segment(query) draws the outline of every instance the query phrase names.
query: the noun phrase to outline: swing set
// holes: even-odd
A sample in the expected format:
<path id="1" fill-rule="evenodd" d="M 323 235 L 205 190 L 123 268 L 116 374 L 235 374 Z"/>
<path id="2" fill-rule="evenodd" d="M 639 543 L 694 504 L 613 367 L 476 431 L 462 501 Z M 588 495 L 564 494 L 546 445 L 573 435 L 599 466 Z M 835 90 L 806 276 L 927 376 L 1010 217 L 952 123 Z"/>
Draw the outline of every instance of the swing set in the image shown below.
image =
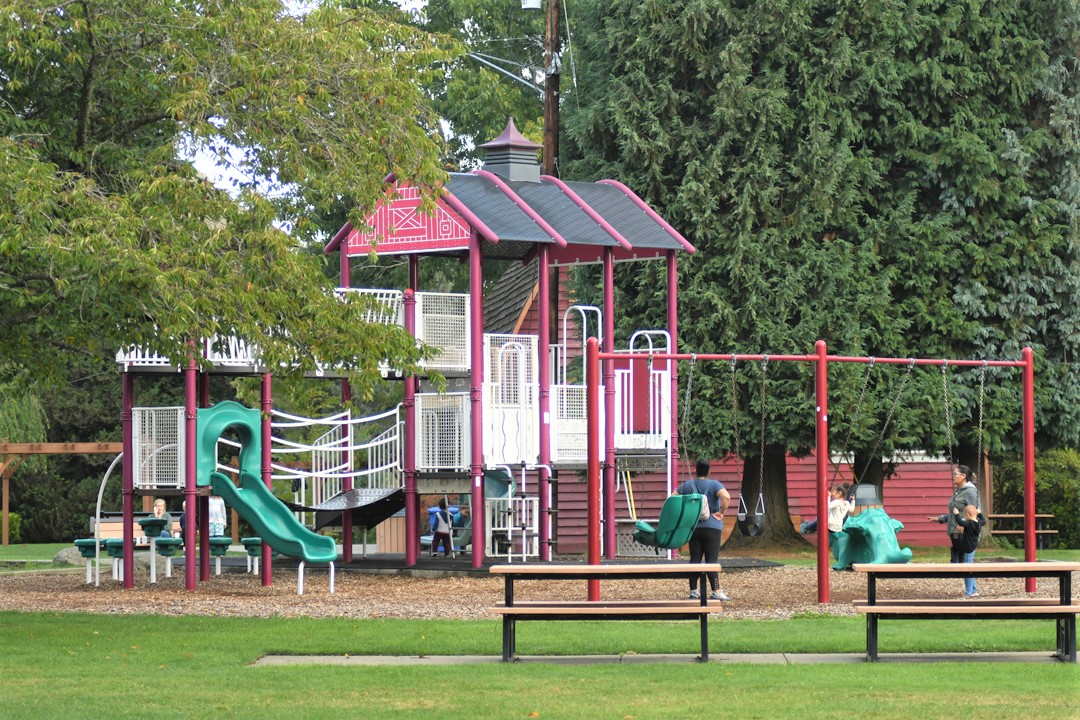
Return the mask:
<path id="1" fill-rule="evenodd" d="M 825 341 L 818 340 L 815 354 L 799 355 L 764 355 L 651 353 L 632 354 L 601 352 L 597 338 L 588 338 L 586 350 L 587 490 L 588 563 L 600 564 L 600 447 L 600 362 L 618 360 L 668 361 L 690 360 L 692 368 L 697 361 L 709 360 L 762 362 L 761 398 L 764 419 L 765 368 L 769 362 L 798 362 L 813 363 L 815 367 L 816 506 L 819 519 L 827 516 L 827 488 L 829 455 L 828 416 L 828 363 L 857 363 L 906 365 L 908 369 L 880 435 L 874 452 L 884 437 L 911 371 L 916 366 L 940 366 L 942 371 L 946 408 L 947 451 L 951 459 L 953 440 L 949 407 L 947 373 L 949 367 L 983 367 L 980 379 L 979 438 L 980 454 L 982 442 L 982 407 L 986 367 L 1016 367 L 1022 369 L 1022 409 L 1025 498 L 1025 561 L 1034 561 L 1035 538 L 1034 429 L 1034 353 L 1030 347 L 1023 348 L 1020 360 L 969 360 L 898 358 L 828 355 Z M 759 501 L 754 513 L 750 513 L 741 497 L 738 517 L 741 531 L 750 536 L 760 535 L 764 528 L 763 471 L 759 481 Z M 826 533 L 819 533 L 817 551 L 818 603 L 829 603 L 829 556 Z M 613 428 L 609 424 L 605 426 L 607 446 L 611 448 Z M 1035 578 L 1027 578 L 1026 591 L 1035 592 Z M 762 418 L 761 438 L 764 445 L 764 422 Z M 606 522 L 613 523 L 615 517 L 607 517 Z"/>

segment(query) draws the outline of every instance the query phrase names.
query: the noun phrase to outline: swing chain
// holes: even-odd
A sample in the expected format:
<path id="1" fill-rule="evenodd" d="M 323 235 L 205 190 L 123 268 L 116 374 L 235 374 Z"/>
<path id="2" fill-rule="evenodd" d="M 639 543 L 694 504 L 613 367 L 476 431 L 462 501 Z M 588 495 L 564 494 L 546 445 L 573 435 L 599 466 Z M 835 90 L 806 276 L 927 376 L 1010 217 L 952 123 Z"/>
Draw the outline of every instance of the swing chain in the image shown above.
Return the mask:
<path id="1" fill-rule="evenodd" d="M 944 360 L 942 364 L 942 382 L 945 411 L 946 433 L 947 451 L 946 455 L 950 465 L 950 476 L 953 463 L 953 453 L 952 455 L 953 441 L 951 411 L 948 391 L 947 370 L 948 364 L 948 360 Z"/>
<path id="2" fill-rule="evenodd" d="M 765 355 L 762 361 L 761 368 L 760 401 L 760 434 L 759 467 L 759 490 L 758 507 L 764 512 L 763 492 L 764 486 L 764 466 L 765 444 L 765 424 L 766 402 L 766 370 L 769 356 Z"/>
<path id="3" fill-rule="evenodd" d="M 688 412 L 692 393 L 692 387 L 695 367 L 697 362 L 696 353 L 692 353 L 691 356 L 686 388 L 684 392 L 683 407 L 679 417 L 679 426 L 680 438 L 685 450 L 686 434 L 686 416 Z M 687 475 L 693 477 L 693 472 L 690 463 L 690 458 L 689 453 L 684 453 L 684 460 L 687 470 Z"/>
<path id="4" fill-rule="evenodd" d="M 851 450 L 850 442 L 856 422 L 860 416 L 861 412 L 861 408 L 871 374 L 876 361 L 875 357 L 871 356 L 869 360 L 868 367 L 850 420 L 842 447 L 843 449 L 840 458 L 840 462 L 834 463 L 834 473 L 832 479 L 834 484 L 840 473 L 840 463 L 844 461 L 847 457 L 849 449 Z M 854 452 L 852 449 L 851 466 L 855 464 Z"/>
<path id="5" fill-rule="evenodd" d="M 882 443 L 901 400 L 905 388 L 911 376 L 915 363 L 915 359 L 910 359 L 907 367 L 907 371 L 902 380 L 899 388 L 894 398 L 892 405 L 887 413 L 886 418 L 878 437 L 864 465 L 862 473 L 855 478 L 856 483 L 860 483 L 865 476 L 878 450 Z"/>
<path id="6" fill-rule="evenodd" d="M 734 448 L 736 458 L 741 458 L 740 441 L 740 432 L 738 414 L 738 402 L 736 380 L 736 359 L 733 355 L 730 362 L 730 370 L 732 409 L 732 420 L 734 436 Z"/>
<path id="7" fill-rule="evenodd" d="M 978 449 L 977 462 L 980 464 L 978 469 L 980 474 L 983 468 L 983 442 L 985 387 L 985 381 L 988 364 L 984 359 L 980 373 L 979 392 L 979 411 L 977 441 Z"/>

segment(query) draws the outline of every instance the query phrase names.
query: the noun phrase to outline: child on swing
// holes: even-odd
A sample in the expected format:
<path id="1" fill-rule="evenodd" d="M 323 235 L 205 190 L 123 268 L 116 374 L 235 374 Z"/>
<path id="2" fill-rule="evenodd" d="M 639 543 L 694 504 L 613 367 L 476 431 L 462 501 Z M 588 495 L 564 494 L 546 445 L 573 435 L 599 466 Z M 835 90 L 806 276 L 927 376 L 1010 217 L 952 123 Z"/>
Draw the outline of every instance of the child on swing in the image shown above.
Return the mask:
<path id="1" fill-rule="evenodd" d="M 842 532 L 844 522 L 854 509 L 854 504 L 849 484 L 843 483 L 832 488 L 829 493 L 827 524 L 830 535 L 829 539 L 830 549 L 832 546 L 832 533 Z M 800 534 L 810 534 L 817 531 L 818 520 L 803 521 L 800 525 Z"/>
<path id="2" fill-rule="evenodd" d="M 830 492 L 827 521 L 829 534 L 828 541 L 830 549 L 832 549 L 836 535 L 842 532 L 844 523 L 854 509 L 854 503 L 848 499 L 849 485 L 845 483 L 834 487 Z"/>

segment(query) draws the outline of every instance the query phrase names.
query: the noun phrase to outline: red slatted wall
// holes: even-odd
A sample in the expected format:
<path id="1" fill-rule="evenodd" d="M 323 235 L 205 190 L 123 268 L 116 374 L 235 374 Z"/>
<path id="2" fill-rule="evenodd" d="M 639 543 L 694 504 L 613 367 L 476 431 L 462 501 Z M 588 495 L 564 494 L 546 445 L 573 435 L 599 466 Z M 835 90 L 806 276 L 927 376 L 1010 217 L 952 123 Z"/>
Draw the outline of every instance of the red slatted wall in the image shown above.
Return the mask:
<path id="1" fill-rule="evenodd" d="M 949 464 L 939 462 L 911 462 L 898 465 L 896 474 L 885 482 L 883 506 L 886 512 L 906 526 L 898 535 L 901 546 L 948 546 L 948 539 L 942 526 L 925 519 L 943 513 L 951 496 Z M 586 527 L 587 491 L 583 476 L 564 473 L 559 482 L 558 506 L 559 510 L 558 553 L 581 553 L 587 550 Z M 812 455 L 804 458 L 788 458 L 788 503 L 793 522 L 816 517 L 816 474 L 815 459 Z M 664 474 L 658 473 L 634 475 L 632 481 L 637 517 L 644 519 L 656 519 L 667 494 Z M 733 496 L 725 524 L 725 539 L 735 527 L 735 516 L 738 511 L 741 486 L 741 462 L 723 461 L 713 463 L 712 477 L 721 481 Z M 617 493 L 617 517 L 621 519 L 631 517 L 625 493 Z M 835 482 L 849 482 L 850 474 L 845 463 Z M 755 511 L 757 496 L 744 499 L 751 512 Z M 685 468 L 680 468 L 679 483 L 688 478 Z M 830 466 L 828 481 L 833 484 L 834 469 Z"/>

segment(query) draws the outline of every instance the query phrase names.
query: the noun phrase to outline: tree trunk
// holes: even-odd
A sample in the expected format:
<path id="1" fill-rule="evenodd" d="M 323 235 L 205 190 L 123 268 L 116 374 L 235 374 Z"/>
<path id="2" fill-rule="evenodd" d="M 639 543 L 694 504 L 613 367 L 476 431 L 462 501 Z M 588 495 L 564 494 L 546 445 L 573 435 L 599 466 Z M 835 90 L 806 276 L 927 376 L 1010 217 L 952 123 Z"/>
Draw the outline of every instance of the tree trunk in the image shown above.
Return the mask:
<path id="1" fill-rule="evenodd" d="M 763 503 L 764 507 L 764 531 L 756 537 L 748 537 L 737 524 L 724 547 L 730 548 L 757 548 L 778 545 L 792 545 L 805 543 L 791 523 L 787 496 L 786 453 L 783 445 L 767 445 L 765 454 Z M 743 500 L 747 511 L 751 516 L 759 512 L 759 488 L 760 458 L 752 457 L 744 461 L 743 478 Z M 739 508 L 739 498 L 733 498 L 733 504 Z"/>

